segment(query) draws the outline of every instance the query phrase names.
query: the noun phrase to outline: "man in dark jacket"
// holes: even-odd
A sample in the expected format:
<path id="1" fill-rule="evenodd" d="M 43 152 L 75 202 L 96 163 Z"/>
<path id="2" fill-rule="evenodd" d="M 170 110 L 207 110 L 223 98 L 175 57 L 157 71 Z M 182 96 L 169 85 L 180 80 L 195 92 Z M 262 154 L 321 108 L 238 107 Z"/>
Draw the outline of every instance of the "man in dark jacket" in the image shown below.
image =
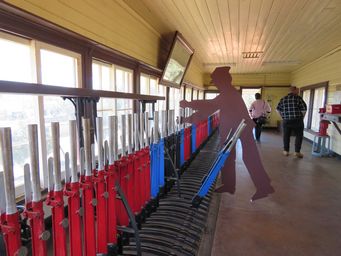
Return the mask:
<path id="1" fill-rule="evenodd" d="M 291 134 L 293 133 L 296 135 L 295 142 L 295 156 L 299 158 L 303 158 L 303 154 L 300 152 L 302 143 L 303 137 L 304 124 L 303 119 L 307 110 L 306 104 L 302 98 L 298 95 L 299 89 L 293 86 L 289 88 L 290 90 L 289 94 L 282 98 L 277 106 L 276 110 L 278 111 L 281 116 L 283 120 L 283 139 L 284 149 L 283 153 L 285 156 L 289 156 L 290 138 Z"/>

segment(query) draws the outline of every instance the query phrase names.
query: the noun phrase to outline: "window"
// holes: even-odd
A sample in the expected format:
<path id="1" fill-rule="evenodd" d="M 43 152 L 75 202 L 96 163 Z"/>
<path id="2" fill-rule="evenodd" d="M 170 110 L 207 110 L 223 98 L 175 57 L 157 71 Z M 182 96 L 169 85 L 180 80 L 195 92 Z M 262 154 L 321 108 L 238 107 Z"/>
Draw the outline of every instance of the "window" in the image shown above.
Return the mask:
<path id="1" fill-rule="evenodd" d="M 132 84 L 133 71 L 115 65 L 102 62 L 94 60 L 92 66 L 93 74 L 92 81 L 93 85 L 93 89 L 99 90 L 114 91 L 132 93 L 133 91 L 133 82 Z M 103 98 L 98 102 L 97 107 L 97 112 L 98 116 L 103 117 L 103 133 L 104 139 L 109 139 L 109 131 L 108 116 L 116 115 L 118 118 L 118 124 L 119 132 L 118 136 L 119 140 L 118 142 L 118 146 L 121 147 L 122 123 L 122 115 L 127 115 L 133 113 L 133 100 L 123 99 L 119 99 Z M 96 151 L 97 153 L 97 146 Z"/>
<path id="2" fill-rule="evenodd" d="M 253 102 L 255 101 L 255 94 L 257 93 L 261 93 L 261 88 L 243 88 L 241 89 L 242 93 L 242 97 L 247 108 L 248 110 Z"/>
<path id="3" fill-rule="evenodd" d="M 193 100 L 197 100 L 198 98 L 198 90 L 197 89 L 193 89 Z"/>
<path id="4" fill-rule="evenodd" d="M 307 105 L 308 111 L 309 113 L 309 104 L 308 106 L 309 102 L 311 93 L 311 90 L 305 90 L 304 92 L 303 90 L 302 97 L 304 101 Z M 307 113 L 304 118 L 304 125 L 307 129 L 308 125 L 308 115 L 309 117 L 308 113 Z"/>
<path id="5" fill-rule="evenodd" d="M 181 100 L 185 99 L 185 87 L 183 86 L 181 86 L 180 90 L 180 94 Z"/>
<path id="6" fill-rule="evenodd" d="M 169 96 L 169 109 L 171 110 L 175 110 L 175 119 L 180 116 L 180 102 L 181 100 L 180 89 L 174 88 L 175 87 L 170 87 Z"/>
<path id="7" fill-rule="evenodd" d="M 165 97 L 165 100 L 159 100 L 157 101 L 156 110 L 159 111 L 166 110 L 166 94 L 167 87 L 160 84 L 159 85 L 158 96 L 160 96 Z"/>
<path id="8" fill-rule="evenodd" d="M 133 91 L 133 71 L 119 67 L 115 67 L 115 91 L 128 93 L 132 93 Z M 133 110 L 133 100 L 121 99 L 117 99 L 116 102 L 116 114 L 119 115 L 128 114 L 132 114 Z"/>
<path id="9" fill-rule="evenodd" d="M 34 67 L 32 62 L 30 40 L 25 39 L 0 32 L 0 79 L 2 80 L 24 82 L 35 82 L 34 78 L 33 69 Z"/>
<path id="10" fill-rule="evenodd" d="M 32 96 L 8 94 L 0 94 L 0 127 L 11 127 L 14 170 L 14 174 L 15 186 L 22 186 L 24 182 L 23 175 L 23 168 L 25 164 L 29 162 L 29 153 L 27 131 L 27 124 L 37 123 L 37 114 L 38 110 L 37 101 L 37 97 Z M 15 37 L 8 34 L 0 33 L 0 80 L 24 82 L 33 82 L 35 79 L 33 72 L 31 52 L 30 41 L 19 37 Z M 0 161 L 0 171 L 3 171 L 2 161 Z"/>
<path id="11" fill-rule="evenodd" d="M 46 187 L 47 167 L 47 159 L 52 153 L 50 122 L 60 122 L 61 165 L 64 172 L 64 155 L 69 149 L 68 120 L 75 119 L 74 108 L 71 102 L 65 101 L 60 97 L 46 96 L 35 96 L 11 94 L 0 94 L 0 127 L 11 127 L 12 131 L 12 140 L 14 164 L 14 176 L 17 196 L 23 194 L 23 168 L 25 164 L 29 162 L 29 149 L 27 133 L 27 124 L 38 124 L 39 130 L 40 172 L 44 187 Z M 60 48 L 33 40 L 26 39 L 8 34 L 0 33 L 0 80 L 23 82 L 73 87 L 79 87 L 81 74 L 80 71 L 81 58 L 79 54 Z M 0 172 L 3 169 L 0 162 Z"/>
<path id="12" fill-rule="evenodd" d="M 220 94 L 218 93 L 210 92 L 206 92 L 205 95 L 205 100 L 208 100 L 213 99 Z"/>
<path id="13" fill-rule="evenodd" d="M 80 56 L 76 54 L 70 53 L 68 51 L 55 47 L 48 47 L 44 44 L 37 44 L 37 46 L 41 47 L 40 51 L 40 55 L 41 63 L 40 62 L 41 70 L 41 83 L 48 85 L 54 85 L 68 87 L 78 87 L 78 68 L 79 60 Z M 45 49 L 43 48 L 45 45 Z"/>
<path id="14" fill-rule="evenodd" d="M 191 101 L 192 99 L 192 88 L 188 87 L 186 87 L 185 92 L 185 97 L 186 101 Z"/>
<path id="15" fill-rule="evenodd" d="M 204 91 L 200 90 L 198 92 L 198 100 L 203 100 L 204 98 Z"/>
<path id="16" fill-rule="evenodd" d="M 315 85 L 305 87 L 301 88 L 302 96 L 303 99 L 307 105 L 307 111 L 306 115 L 304 119 L 305 128 L 310 129 L 317 132 L 319 129 L 320 117 L 319 112 L 319 108 L 321 108 L 325 107 L 327 97 L 326 97 L 328 85 L 327 81 L 326 83 L 323 83 Z"/>
<path id="17" fill-rule="evenodd" d="M 15 186 L 24 185 L 23 166 L 30 161 L 29 154 L 29 150 L 27 130 L 27 124 L 35 124 L 38 122 L 37 117 L 38 108 L 37 105 L 37 97 L 31 96 L 18 95 L 8 94 L 0 94 L 0 127 L 11 127 L 12 137 L 13 160 L 14 164 L 14 176 Z M 3 171 L 2 161 L 0 161 L 0 171 Z"/>
<path id="18" fill-rule="evenodd" d="M 140 78 L 140 93 L 142 94 L 167 97 L 166 96 L 166 86 L 159 84 L 158 83 L 158 79 L 154 77 L 144 74 L 142 74 Z M 158 100 L 155 105 L 155 111 L 167 110 L 166 109 L 166 100 Z M 146 107 L 146 111 L 150 113 L 152 113 L 152 104 L 147 104 Z"/>

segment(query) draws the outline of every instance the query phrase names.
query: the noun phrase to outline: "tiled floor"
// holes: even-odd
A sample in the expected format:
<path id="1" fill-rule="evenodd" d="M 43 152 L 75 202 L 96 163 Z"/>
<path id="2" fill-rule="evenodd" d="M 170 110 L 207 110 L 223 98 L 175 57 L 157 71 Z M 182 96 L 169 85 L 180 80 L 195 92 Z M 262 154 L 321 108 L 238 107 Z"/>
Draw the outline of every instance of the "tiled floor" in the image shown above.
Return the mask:
<path id="1" fill-rule="evenodd" d="M 302 152 L 306 155 L 303 159 L 296 159 L 291 155 L 287 157 L 282 155 L 282 139 L 276 132 L 263 132 L 260 145 L 258 144 L 264 165 L 271 179 L 276 192 L 267 198 L 250 203 L 250 199 L 255 190 L 248 173 L 241 159 L 241 145 L 237 144 L 238 154 L 237 190 L 235 195 L 222 193 L 215 234 L 211 255 L 216 256 L 275 256 L 310 256 L 341 255 L 341 160 L 336 158 L 317 158 L 310 155 L 311 144 L 304 140 Z M 294 142 L 292 137 L 292 147 Z"/>

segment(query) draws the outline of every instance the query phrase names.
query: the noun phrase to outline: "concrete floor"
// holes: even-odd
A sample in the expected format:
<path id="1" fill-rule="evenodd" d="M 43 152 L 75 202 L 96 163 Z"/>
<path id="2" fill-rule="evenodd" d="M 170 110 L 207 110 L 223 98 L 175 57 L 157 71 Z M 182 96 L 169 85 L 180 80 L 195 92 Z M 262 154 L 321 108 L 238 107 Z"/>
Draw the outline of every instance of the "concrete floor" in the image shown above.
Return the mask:
<path id="1" fill-rule="evenodd" d="M 276 192 L 267 198 L 250 203 L 250 198 L 256 190 L 241 159 L 241 145 L 237 145 L 238 155 L 237 190 L 235 195 L 224 193 L 222 194 L 211 255 L 216 256 L 275 256 L 307 256 L 318 256 L 341 255 L 341 158 L 318 158 L 311 156 L 311 143 L 304 141 L 302 151 L 305 155 L 303 159 L 297 159 L 291 155 L 287 157 L 282 155 L 282 137 L 273 131 L 263 132 L 259 149 L 265 168 L 271 179 Z M 294 138 L 292 138 L 291 144 L 293 148 Z"/>

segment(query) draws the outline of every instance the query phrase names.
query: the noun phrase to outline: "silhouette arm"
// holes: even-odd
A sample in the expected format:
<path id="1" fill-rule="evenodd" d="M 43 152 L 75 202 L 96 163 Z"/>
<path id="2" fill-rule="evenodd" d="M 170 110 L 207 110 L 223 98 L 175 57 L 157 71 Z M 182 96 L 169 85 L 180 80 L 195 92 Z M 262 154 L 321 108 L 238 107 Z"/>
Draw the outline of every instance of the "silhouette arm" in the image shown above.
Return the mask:
<path id="1" fill-rule="evenodd" d="M 184 118 L 184 123 L 198 124 L 200 121 L 204 120 L 209 116 L 207 115 L 206 115 L 201 112 L 196 112 L 191 115 L 191 116 Z"/>
<path id="2" fill-rule="evenodd" d="M 196 100 L 189 102 L 185 100 L 182 100 L 180 103 L 180 107 L 183 108 L 187 108 L 185 107 L 191 108 L 195 110 L 202 111 L 207 109 L 211 109 L 210 110 L 209 112 L 213 113 L 219 109 L 220 108 L 217 108 L 214 100 Z"/>

